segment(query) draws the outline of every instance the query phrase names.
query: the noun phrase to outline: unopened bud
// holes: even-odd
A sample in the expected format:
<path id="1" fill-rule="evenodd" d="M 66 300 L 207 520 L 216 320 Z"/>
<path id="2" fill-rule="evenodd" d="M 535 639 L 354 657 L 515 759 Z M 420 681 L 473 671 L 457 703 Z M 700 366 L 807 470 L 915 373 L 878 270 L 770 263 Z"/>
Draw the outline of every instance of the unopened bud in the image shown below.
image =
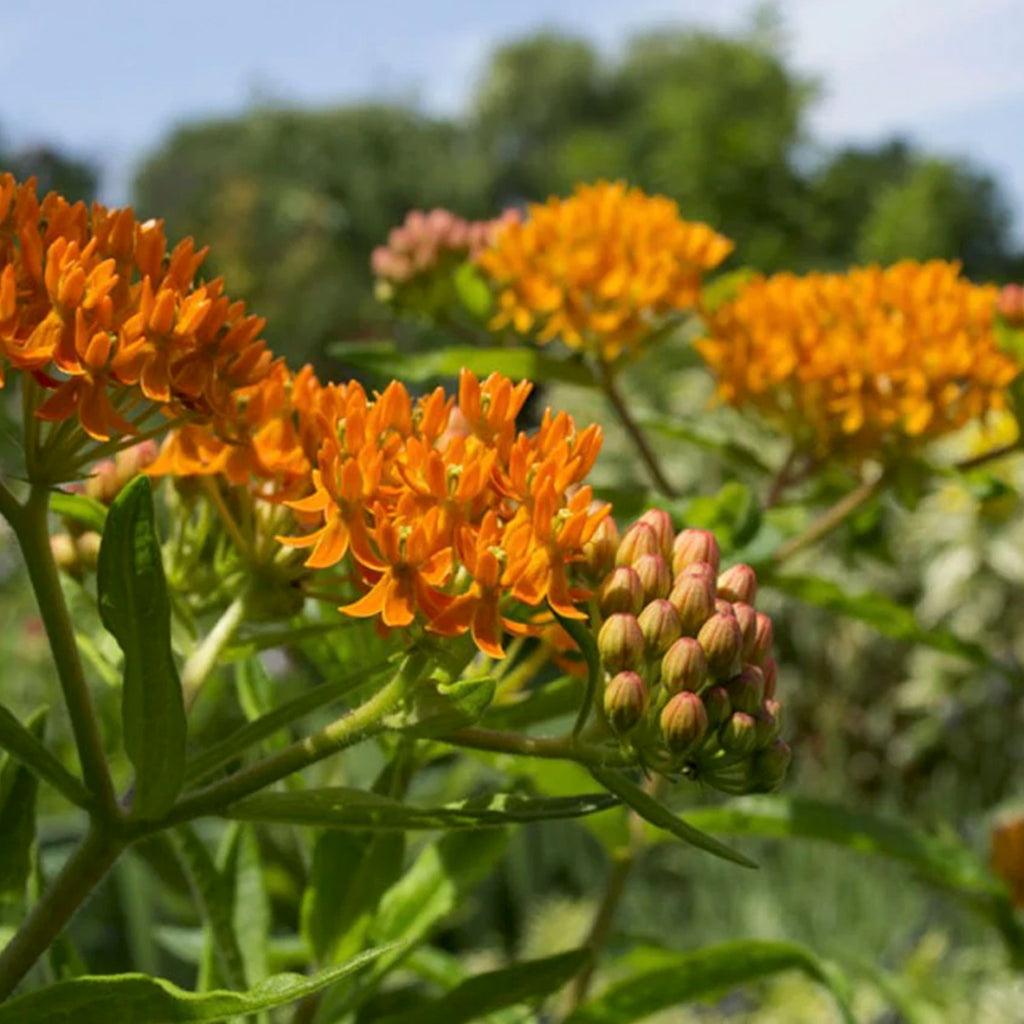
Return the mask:
<path id="1" fill-rule="evenodd" d="M 714 728 L 727 721 L 732 712 L 731 703 L 726 689 L 722 686 L 714 686 L 707 689 L 702 695 L 710 726 Z"/>
<path id="2" fill-rule="evenodd" d="M 763 660 L 760 666 L 764 678 L 765 684 L 764 689 L 765 699 L 774 699 L 776 694 L 778 674 L 777 664 L 773 658 L 769 657 Z"/>
<path id="3" fill-rule="evenodd" d="M 689 528 L 680 532 L 676 538 L 673 546 L 672 569 L 677 574 L 692 563 L 702 562 L 711 564 L 713 571 L 717 574 L 720 562 L 720 551 L 714 535 L 708 530 Z"/>
<path id="4" fill-rule="evenodd" d="M 763 613 L 759 612 L 756 615 L 755 634 L 749 657 L 750 661 L 760 664 L 770 656 L 773 643 L 773 624 L 771 619 Z"/>
<path id="5" fill-rule="evenodd" d="M 652 508 L 641 515 L 637 522 L 648 525 L 654 532 L 659 542 L 659 551 L 667 560 L 671 559 L 673 551 L 673 543 L 675 539 L 675 531 L 670 515 L 662 509 Z"/>
<path id="6" fill-rule="evenodd" d="M 756 638 L 756 619 L 757 613 L 752 606 L 743 602 L 738 602 L 732 605 L 733 612 L 741 629 L 742 641 L 741 657 L 745 660 L 750 660 L 750 655 L 753 649 Z"/>
<path id="7" fill-rule="evenodd" d="M 605 714 L 610 726 L 617 735 L 623 735 L 636 726 L 643 716 L 646 707 L 647 693 L 643 680 L 636 672 L 624 671 L 615 675 L 606 685 L 603 702 Z"/>
<path id="8" fill-rule="evenodd" d="M 660 658 L 680 636 L 680 619 L 670 601 L 658 599 L 647 604 L 641 612 L 637 620 L 644 638 L 647 657 Z"/>
<path id="9" fill-rule="evenodd" d="M 746 665 L 738 675 L 729 680 L 727 687 L 732 705 L 735 709 L 752 715 L 757 713 L 764 701 L 764 677 L 760 669 L 754 666 Z"/>
<path id="10" fill-rule="evenodd" d="M 616 553 L 616 565 L 631 565 L 644 554 L 660 554 L 660 545 L 654 530 L 646 523 L 637 522 L 630 526 L 622 538 Z"/>
<path id="11" fill-rule="evenodd" d="M 734 618 L 736 617 L 734 607 L 732 602 L 721 597 L 715 598 L 715 612 Z"/>
<path id="12" fill-rule="evenodd" d="M 756 754 L 753 763 L 753 769 L 754 777 L 759 789 L 766 790 L 775 789 L 784 779 L 792 758 L 792 752 L 788 744 L 780 739 L 776 739 L 767 747 Z"/>
<path id="13" fill-rule="evenodd" d="M 68 534 L 63 533 L 50 536 L 50 545 L 52 556 L 59 570 L 72 574 L 76 573 L 79 569 L 79 558 L 75 540 Z"/>
<path id="14" fill-rule="evenodd" d="M 711 584 L 701 578 L 684 576 L 677 579 L 668 599 L 675 609 L 679 617 L 682 634 L 695 637 L 703 625 L 713 615 L 715 600 Z"/>
<path id="15" fill-rule="evenodd" d="M 708 583 L 713 591 L 716 589 L 717 577 L 717 571 L 711 563 L 707 562 L 694 562 L 676 572 L 676 580 L 689 577 L 695 577 L 703 580 Z"/>
<path id="16" fill-rule="evenodd" d="M 160 450 L 153 439 L 148 439 L 119 452 L 115 457 L 115 464 L 118 476 L 118 492 L 147 467 L 156 460 Z"/>
<path id="17" fill-rule="evenodd" d="M 672 586 L 672 578 L 668 564 L 664 557 L 659 554 L 647 554 L 641 556 L 633 563 L 632 567 L 639 577 L 643 591 L 644 602 L 667 597 Z"/>
<path id="18" fill-rule="evenodd" d="M 693 637 L 681 637 L 670 646 L 662 659 L 660 680 L 669 694 L 684 690 L 691 691 L 699 691 L 707 678 L 707 663 L 703 649 Z"/>
<path id="19" fill-rule="evenodd" d="M 102 535 L 95 531 L 87 531 L 75 539 L 76 546 L 80 565 L 85 569 L 93 570 L 97 567 Z"/>
<path id="20" fill-rule="evenodd" d="M 619 566 L 611 571 L 605 579 L 599 591 L 598 601 L 601 612 L 606 616 L 619 612 L 638 614 L 643 605 L 644 597 L 641 581 L 636 571 L 630 566 Z"/>
<path id="21" fill-rule="evenodd" d="M 705 622 L 698 633 L 697 638 L 706 655 L 710 672 L 715 678 L 727 678 L 734 674 L 735 667 L 738 661 L 742 643 L 740 628 L 734 616 L 716 613 Z"/>
<path id="22" fill-rule="evenodd" d="M 605 667 L 613 673 L 638 665 L 643 658 L 644 648 L 644 638 L 636 617 L 627 613 L 615 613 L 604 622 L 598 634 L 598 647 Z"/>
<path id="23" fill-rule="evenodd" d="M 583 547 L 584 563 L 593 577 L 601 578 L 614 567 L 616 554 L 620 541 L 619 531 L 613 518 L 608 514 L 599 524 L 590 539 Z"/>
<path id="24" fill-rule="evenodd" d="M 706 734 L 708 727 L 708 719 L 704 705 L 699 696 L 689 691 L 683 691 L 674 695 L 665 706 L 660 715 L 660 726 L 662 735 L 669 749 L 679 754 L 700 742 Z"/>
<path id="25" fill-rule="evenodd" d="M 774 701 L 765 701 L 755 718 L 757 727 L 757 748 L 762 749 L 771 744 L 779 736 L 781 725 L 779 713 L 781 709 L 778 703 Z"/>
<path id="26" fill-rule="evenodd" d="M 747 756 L 755 750 L 757 737 L 757 727 L 755 719 L 752 715 L 741 711 L 735 711 L 720 730 L 719 739 L 723 748 L 729 753 L 741 758 Z"/>
<path id="27" fill-rule="evenodd" d="M 742 602 L 753 605 L 757 591 L 757 581 L 755 571 L 748 565 L 741 563 L 730 567 L 718 577 L 717 587 L 718 595 L 732 602 Z"/>
<path id="28" fill-rule="evenodd" d="M 95 464 L 91 474 L 84 484 L 84 493 L 89 497 L 104 504 L 110 504 L 119 492 L 121 484 L 118 469 L 114 461 L 110 459 L 105 459 Z"/>
<path id="29" fill-rule="evenodd" d="M 1001 290 L 997 302 L 997 308 L 1000 316 L 1009 324 L 1013 326 L 1019 326 L 1024 325 L 1024 287 L 1018 284 L 1007 284 Z"/>

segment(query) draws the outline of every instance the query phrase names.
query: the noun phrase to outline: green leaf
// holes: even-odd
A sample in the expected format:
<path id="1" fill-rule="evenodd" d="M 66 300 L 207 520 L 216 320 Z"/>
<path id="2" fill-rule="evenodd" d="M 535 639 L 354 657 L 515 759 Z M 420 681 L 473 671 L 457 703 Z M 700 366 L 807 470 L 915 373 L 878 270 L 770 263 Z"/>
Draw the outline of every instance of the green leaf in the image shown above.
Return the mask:
<path id="1" fill-rule="evenodd" d="M 176 827 L 170 834 L 174 846 L 203 916 L 207 935 L 200 981 L 206 981 L 217 974 L 233 987 L 243 987 L 247 984 L 244 958 L 235 931 L 233 895 L 230 881 L 218 868 L 206 847 L 189 825 Z"/>
<path id="2" fill-rule="evenodd" d="M 169 809 L 183 785 L 187 726 L 180 682 L 173 658 L 170 635 L 170 607 L 155 524 L 150 481 L 145 477 L 137 477 L 118 495 L 110 509 L 100 549 L 97 574 L 100 616 L 124 653 L 124 678 L 122 700 L 123 735 L 126 751 L 136 771 L 133 815 L 142 818 L 157 817 Z"/>
<path id="3" fill-rule="evenodd" d="M 382 895 L 401 875 L 405 847 L 404 834 L 396 832 L 353 832 L 331 829 L 322 832 L 317 839 L 307 885 L 302 902 L 301 919 L 302 931 L 319 963 L 329 963 L 351 956 L 361 947 Z"/>
<path id="4" fill-rule="evenodd" d="M 761 579 L 764 585 L 778 590 L 807 604 L 865 622 L 885 636 L 922 645 L 963 658 L 976 664 L 990 665 L 992 659 L 981 645 L 961 639 L 947 630 L 922 627 L 912 610 L 877 592 L 850 593 L 837 583 L 820 577 L 804 575 L 781 575 L 769 574 Z"/>
<path id="5" fill-rule="evenodd" d="M 322 990 L 361 969 L 395 948 L 393 944 L 366 951 L 346 963 L 322 971 L 315 975 L 279 974 L 246 991 L 215 991 L 202 994 L 186 991 L 166 980 L 139 974 L 85 977 L 59 983 L 14 999 L 0 1006 L 0 1024 L 178 1024 L 182 1022 L 218 1022 L 230 1017 L 255 1013 L 292 1003 Z"/>
<path id="6" fill-rule="evenodd" d="M 592 632 L 583 626 L 580 621 L 567 618 L 555 612 L 557 620 L 575 642 L 583 655 L 588 671 L 585 692 L 574 723 L 573 735 L 578 736 L 586 724 L 591 712 L 596 694 L 603 678 L 600 657 Z"/>
<path id="7" fill-rule="evenodd" d="M 266 793 L 252 796 L 230 806 L 226 813 L 234 819 L 272 823 L 319 826 L 333 828 L 383 830 L 470 829 L 544 820 L 575 818 L 606 810 L 619 802 L 606 793 L 546 798 L 504 793 L 472 797 L 435 807 L 416 807 L 362 790 L 343 786 L 289 793 Z"/>
<path id="8" fill-rule="evenodd" d="M 410 700 L 397 711 L 385 719 L 387 727 L 420 738 L 438 737 L 473 724 L 479 720 L 493 700 L 496 687 L 495 680 L 489 676 L 470 679 L 458 679 L 449 683 L 428 679 L 421 680 L 414 688 Z"/>
<path id="9" fill-rule="evenodd" d="M 186 767 L 186 782 L 194 783 L 206 777 L 242 754 L 251 747 L 307 715 L 377 679 L 392 663 L 387 659 L 363 668 L 334 682 L 320 684 L 267 712 L 220 741 L 202 751 L 189 761 Z"/>
<path id="10" fill-rule="evenodd" d="M 593 387 L 592 373 L 578 360 L 550 355 L 532 346 L 503 347 L 453 346 L 417 352 L 403 351 L 388 341 L 362 345 L 345 342 L 328 348 L 329 353 L 343 360 L 347 364 L 373 373 L 384 378 L 398 377 L 409 382 L 420 384 L 441 378 L 457 377 L 464 367 L 480 377 L 495 371 L 516 380 L 557 382 L 587 387 Z"/>
<path id="11" fill-rule="evenodd" d="M 66 519 L 71 520 L 97 532 L 103 533 L 108 513 L 107 507 L 95 499 L 83 494 L 73 493 L 55 489 L 50 495 L 50 509 L 54 514 Z"/>
<path id="12" fill-rule="evenodd" d="M 32 730 L 22 725 L 9 709 L 0 704 L 0 748 L 4 749 L 43 780 L 48 782 L 79 806 L 88 806 L 91 801 L 90 795 L 81 782 L 67 770 L 64 766 L 38 738 Z"/>
<path id="13" fill-rule="evenodd" d="M 683 517 L 686 526 L 706 529 L 714 532 L 725 552 L 732 552 L 750 541 L 759 530 L 761 523 L 761 513 L 753 490 L 742 483 L 731 481 L 723 486 L 714 496 L 703 496 L 695 498 L 687 503 Z"/>
<path id="14" fill-rule="evenodd" d="M 656 827 L 670 833 L 687 843 L 721 858 L 748 868 L 756 869 L 758 865 L 750 859 L 719 842 L 677 816 L 660 802 L 649 795 L 622 774 L 609 769 L 590 767 L 590 772 L 598 782 L 628 805 L 642 818 Z"/>
<path id="15" fill-rule="evenodd" d="M 471 316 L 479 321 L 485 321 L 490 317 L 493 310 L 494 300 L 491 288 L 472 262 L 467 260 L 459 265 L 453 273 L 453 281 L 457 297 L 462 305 Z"/>
<path id="16" fill-rule="evenodd" d="M 28 879 L 32 869 L 36 824 L 36 800 L 38 788 L 38 777 L 17 759 L 7 758 L 0 775 L 0 880 L 0 900 L 11 898 L 20 903 L 24 898 Z M 30 716 L 26 731 L 37 742 L 41 741 L 45 728 L 47 709 L 41 708 Z"/>
<path id="17" fill-rule="evenodd" d="M 800 970 L 830 990 L 844 1020 L 853 1024 L 855 1020 L 849 1006 L 846 981 L 834 966 L 823 961 L 808 950 L 795 944 L 754 940 L 740 940 L 707 947 L 694 952 L 661 955 L 658 966 L 637 972 L 614 984 L 603 993 L 571 1014 L 565 1024 L 626 1024 L 695 1000 L 725 992 L 737 986 L 792 969 Z"/>
<path id="18" fill-rule="evenodd" d="M 526 691 L 515 702 L 495 704 L 490 707 L 484 717 L 484 721 L 488 727 L 507 730 L 522 730 L 531 725 L 578 711 L 584 695 L 585 682 L 576 676 L 562 676 L 539 688 Z"/>
<path id="19" fill-rule="evenodd" d="M 744 446 L 728 436 L 717 436 L 698 429 L 684 421 L 659 417 L 645 417 L 640 420 L 640 426 L 672 440 L 681 441 L 710 452 L 723 461 L 738 468 L 755 471 L 760 474 L 771 473 L 771 467 L 758 453 Z"/>
<path id="20" fill-rule="evenodd" d="M 418 1005 L 409 1011 L 385 1017 L 377 1024 L 469 1024 L 506 1007 L 533 1003 L 556 992 L 576 975 L 588 961 L 589 953 L 587 949 L 578 949 L 546 957 L 522 962 L 509 967 L 480 974 L 467 979 L 441 997 Z"/>
<path id="21" fill-rule="evenodd" d="M 272 922 L 270 903 L 266 888 L 257 838 L 253 826 L 243 825 L 229 829 L 221 872 L 230 889 L 231 917 L 232 927 L 242 959 L 246 984 L 251 985 L 263 980 L 269 975 L 268 937 Z"/>
<path id="22" fill-rule="evenodd" d="M 930 836 L 898 820 L 860 811 L 855 811 L 836 804 L 799 797 L 767 796 L 745 796 L 715 807 L 705 807 L 685 812 L 685 820 L 694 826 L 721 834 L 778 838 L 796 837 L 822 840 L 864 853 L 901 861 L 932 883 L 962 892 L 985 896 L 1002 895 L 1005 891 L 1002 885 L 968 849 L 960 844 Z"/>

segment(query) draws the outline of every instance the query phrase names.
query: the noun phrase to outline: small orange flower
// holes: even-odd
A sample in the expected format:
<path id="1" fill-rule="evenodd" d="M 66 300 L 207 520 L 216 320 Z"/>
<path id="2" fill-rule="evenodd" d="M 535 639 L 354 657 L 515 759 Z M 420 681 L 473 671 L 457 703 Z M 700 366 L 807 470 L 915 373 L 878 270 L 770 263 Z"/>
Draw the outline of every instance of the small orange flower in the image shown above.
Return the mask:
<path id="1" fill-rule="evenodd" d="M 1019 371 L 1017 363 L 998 348 L 993 330 L 997 288 L 975 285 L 960 276 L 958 263 L 905 261 L 892 266 L 856 268 L 844 274 L 781 274 L 751 279 L 735 298 L 709 314 L 708 336 L 696 345 L 717 378 L 719 399 L 735 406 L 753 408 L 794 436 L 798 442 L 819 452 L 873 453 L 890 445 L 902 446 L 946 433 L 985 413 L 1006 406 L 1006 388 Z"/>
<path id="2" fill-rule="evenodd" d="M 569 199 L 553 197 L 545 204 L 532 204 L 524 221 L 507 223 L 498 233 L 493 245 L 478 256 L 479 265 L 497 285 L 499 311 L 492 324 L 495 329 L 509 327 L 521 334 L 534 334 L 541 344 L 558 338 L 571 348 L 592 351 L 608 362 L 639 348 L 671 315 L 693 308 L 697 300 L 702 274 L 723 262 L 733 244 L 706 225 L 682 220 L 676 203 L 664 196 L 650 196 L 621 182 L 579 185 Z"/>

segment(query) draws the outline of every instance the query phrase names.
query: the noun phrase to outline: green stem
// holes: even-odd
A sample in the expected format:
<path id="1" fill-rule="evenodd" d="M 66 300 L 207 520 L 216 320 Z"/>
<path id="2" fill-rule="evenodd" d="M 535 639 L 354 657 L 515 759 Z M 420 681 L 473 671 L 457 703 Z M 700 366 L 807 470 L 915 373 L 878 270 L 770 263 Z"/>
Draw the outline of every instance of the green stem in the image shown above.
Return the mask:
<path id="1" fill-rule="evenodd" d="M 33 907 L 14 936 L 0 954 L 0 1001 L 7 998 L 25 975 L 61 932 L 69 920 L 114 863 L 123 848 L 123 842 L 112 838 L 94 827 L 87 834 L 83 842 L 65 864 L 43 896 Z"/>
<path id="2" fill-rule="evenodd" d="M 247 595 L 243 593 L 234 599 L 208 634 L 192 653 L 183 667 L 181 681 L 186 712 L 190 710 L 223 651 L 230 644 L 245 616 Z"/>
<path id="3" fill-rule="evenodd" d="M 599 359 L 595 373 L 595 380 L 604 393 L 627 433 L 633 442 L 657 489 L 666 497 L 675 497 L 677 492 L 664 473 L 641 427 L 632 414 L 624 397 L 619 389 L 613 369 L 607 362 Z"/>
<path id="4" fill-rule="evenodd" d="M 216 813 L 233 803 L 321 760 L 384 730 L 383 718 L 398 705 L 410 687 L 420 680 L 429 664 L 426 657 L 418 652 L 409 655 L 393 679 L 366 702 L 318 731 L 226 778 L 185 796 L 172 810 L 164 824 L 177 823 Z"/>
<path id="5" fill-rule="evenodd" d="M 13 518 L 8 517 L 17 537 L 36 597 L 68 711 L 85 782 L 96 801 L 96 810 L 101 817 L 117 819 L 119 812 L 90 692 L 84 673 L 72 622 L 51 548 L 48 527 L 49 490 L 34 485 L 26 502 Z"/>
<path id="6" fill-rule="evenodd" d="M 634 763 L 623 754 L 613 750 L 580 742 L 571 736 L 554 738 L 525 736 L 477 727 L 468 727 L 451 733 L 439 738 L 441 742 L 460 747 L 547 759 L 571 760 L 583 764 L 626 767 Z"/>

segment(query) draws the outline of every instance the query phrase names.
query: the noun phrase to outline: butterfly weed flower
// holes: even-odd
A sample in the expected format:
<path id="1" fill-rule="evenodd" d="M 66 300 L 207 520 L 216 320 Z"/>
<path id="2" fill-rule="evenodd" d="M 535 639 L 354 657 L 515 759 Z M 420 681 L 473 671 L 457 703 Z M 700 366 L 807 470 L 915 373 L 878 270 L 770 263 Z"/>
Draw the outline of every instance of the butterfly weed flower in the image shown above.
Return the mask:
<path id="1" fill-rule="evenodd" d="M 1006 388 L 1019 371 L 1016 361 L 998 347 L 994 330 L 997 288 L 973 284 L 961 276 L 958 264 L 935 260 L 856 268 L 842 274 L 780 274 L 752 278 L 735 297 L 708 314 L 706 337 L 696 344 L 715 377 L 720 401 L 754 411 L 793 437 L 796 445 L 814 455 L 884 458 L 944 434 L 1007 404 Z"/>
<path id="2" fill-rule="evenodd" d="M 187 238 L 169 251 L 161 221 L 139 221 L 130 209 L 110 209 L 98 204 L 70 203 L 54 192 L 39 200 L 33 180 L 19 184 L 10 174 L 0 175 L 0 360 L 21 374 L 31 418 L 25 423 L 29 476 L 54 482 L 73 477 L 85 462 L 142 438 L 163 433 L 175 422 L 205 422 L 229 411 L 235 389 L 257 386 L 271 369 L 273 359 L 260 337 L 264 322 L 224 295 L 221 280 L 201 282 L 196 279 L 206 253 Z M 32 420 L 53 424 L 42 433 Z"/>
<path id="3" fill-rule="evenodd" d="M 280 537 L 285 547 L 308 549 L 307 568 L 326 569 L 347 559 L 363 594 L 340 608 L 346 615 L 378 619 L 382 625 L 451 636 L 470 634 L 478 648 L 494 658 L 503 656 L 505 634 L 537 634 L 559 614 L 583 619 L 578 603 L 588 593 L 575 578 L 586 547 L 607 514 L 584 482 L 600 449 L 601 431 L 595 425 L 579 431 L 568 415 L 547 413 L 535 433 L 519 432 L 514 421 L 531 388 L 494 373 L 484 381 L 463 370 L 457 396 L 447 396 L 441 388 L 414 400 L 397 381 L 370 397 L 354 382 L 320 418 L 323 439 L 317 455 L 313 494 L 287 503 L 297 513 L 315 520 L 311 532 Z"/>
<path id="4" fill-rule="evenodd" d="M 552 197 L 544 204 L 531 204 L 524 219 L 506 224 L 497 233 L 493 244 L 482 252 L 476 262 L 496 287 L 498 309 L 491 326 L 534 337 L 541 344 L 559 339 L 572 349 L 588 352 L 609 363 L 640 348 L 667 319 L 695 306 L 703 273 L 717 266 L 730 252 L 733 244 L 705 224 L 684 221 L 674 200 L 646 194 L 621 182 L 580 184 L 569 198 Z"/>

